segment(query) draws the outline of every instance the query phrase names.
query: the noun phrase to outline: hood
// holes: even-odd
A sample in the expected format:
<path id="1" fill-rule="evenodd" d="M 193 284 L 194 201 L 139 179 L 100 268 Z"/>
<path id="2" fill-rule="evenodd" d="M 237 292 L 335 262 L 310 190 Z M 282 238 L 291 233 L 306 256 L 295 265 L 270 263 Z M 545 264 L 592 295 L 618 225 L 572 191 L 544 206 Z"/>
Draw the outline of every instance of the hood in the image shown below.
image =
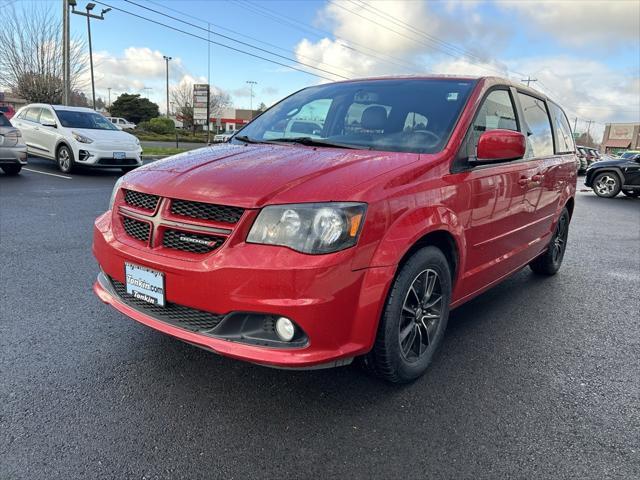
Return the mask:
<path id="1" fill-rule="evenodd" d="M 590 170 L 592 168 L 596 168 L 612 166 L 620 166 L 626 163 L 627 161 L 628 160 L 618 158 L 616 159 L 612 158 L 610 159 L 606 159 L 597 161 L 593 163 L 589 166 Z"/>
<path id="2" fill-rule="evenodd" d="M 119 142 L 130 143 L 135 142 L 135 137 L 128 133 L 118 130 L 85 129 L 80 128 L 64 127 L 70 132 L 76 132 L 89 138 L 97 142 Z"/>
<path id="3" fill-rule="evenodd" d="M 243 145 L 226 144 L 194 150 L 146 165 L 135 170 L 125 177 L 123 186 L 168 197 L 251 208 L 260 207 L 267 204 L 321 201 L 339 201 L 358 200 L 358 186 L 369 180 L 416 161 L 420 158 L 418 154 L 379 152 L 332 148 L 318 148 L 290 145 Z"/>

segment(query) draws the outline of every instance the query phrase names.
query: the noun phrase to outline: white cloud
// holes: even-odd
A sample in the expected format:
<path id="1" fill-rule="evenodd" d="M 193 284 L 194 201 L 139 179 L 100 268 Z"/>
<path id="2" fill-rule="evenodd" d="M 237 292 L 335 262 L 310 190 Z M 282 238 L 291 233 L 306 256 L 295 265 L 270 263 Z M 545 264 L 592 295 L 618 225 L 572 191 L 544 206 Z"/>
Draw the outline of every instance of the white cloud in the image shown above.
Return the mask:
<path id="1" fill-rule="evenodd" d="M 540 29 L 546 34 L 550 34 L 562 43 L 579 46 L 588 45 L 598 47 L 625 46 L 632 42 L 637 46 L 640 35 L 640 3 L 636 0 L 604 0 L 600 1 L 568 0 L 551 2 L 499 0 L 497 4 L 501 7 L 513 11 L 518 14 L 518 21 L 532 22 L 535 28 Z"/>

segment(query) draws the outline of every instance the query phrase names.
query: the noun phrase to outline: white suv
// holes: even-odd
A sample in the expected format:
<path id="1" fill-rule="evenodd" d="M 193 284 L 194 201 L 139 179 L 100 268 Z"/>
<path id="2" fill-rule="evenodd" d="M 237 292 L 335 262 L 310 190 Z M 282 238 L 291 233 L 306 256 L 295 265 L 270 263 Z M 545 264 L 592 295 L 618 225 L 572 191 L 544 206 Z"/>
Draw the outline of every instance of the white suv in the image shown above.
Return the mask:
<path id="1" fill-rule="evenodd" d="M 41 104 L 31 104 L 21 108 L 11 120 L 12 124 L 21 131 L 25 143 L 29 154 L 50 159 L 56 161 L 61 171 L 65 173 L 71 172 L 75 166 L 102 167 L 119 167 L 125 172 L 142 165 L 141 156 L 142 151 L 138 138 L 120 130 L 102 115 L 88 108 Z"/>

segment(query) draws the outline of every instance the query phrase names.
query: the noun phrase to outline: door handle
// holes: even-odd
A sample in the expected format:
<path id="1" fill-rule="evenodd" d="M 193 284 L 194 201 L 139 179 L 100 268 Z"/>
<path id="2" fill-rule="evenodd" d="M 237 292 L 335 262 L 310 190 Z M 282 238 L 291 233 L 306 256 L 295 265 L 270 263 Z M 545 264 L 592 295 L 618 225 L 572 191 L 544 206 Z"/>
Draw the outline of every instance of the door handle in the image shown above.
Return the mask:
<path id="1" fill-rule="evenodd" d="M 521 176 L 518 181 L 517 183 L 521 186 L 525 186 L 529 183 L 530 179 L 528 177 L 522 176 Z"/>
<path id="2" fill-rule="evenodd" d="M 544 178 L 544 175 L 540 174 L 536 174 L 531 177 L 531 181 L 537 183 L 541 182 Z"/>

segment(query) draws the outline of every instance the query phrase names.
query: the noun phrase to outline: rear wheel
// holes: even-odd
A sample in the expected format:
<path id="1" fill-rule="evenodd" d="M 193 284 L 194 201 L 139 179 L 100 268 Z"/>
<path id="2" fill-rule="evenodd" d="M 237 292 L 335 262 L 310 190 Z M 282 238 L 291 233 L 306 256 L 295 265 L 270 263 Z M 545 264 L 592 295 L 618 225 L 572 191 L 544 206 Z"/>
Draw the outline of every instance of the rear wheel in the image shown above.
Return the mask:
<path id="1" fill-rule="evenodd" d="M 622 193 L 626 196 L 633 198 L 637 198 L 640 197 L 640 190 L 623 190 Z"/>
<path id="2" fill-rule="evenodd" d="M 410 257 L 402 267 L 392 287 L 381 319 L 373 349 L 362 360 L 367 370 L 388 381 L 395 383 L 405 383 L 413 381 L 424 373 L 431 362 L 442 341 L 448 320 L 451 291 L 451 271 L 444 255 L 437 247 L 425 247 Z"/>
<path id="3" fill-rule="evenodd" d="M 58 148 L 57 155 L 57 160 L 58 166 L 61 172 L 66 173 L 71 173 L 75 165 L 75 162 L 73 157 L 73 153 L 69 147 L 65 145 L 63 145 Z"/>
<path id="4" fill-rule="evenodd" d="M 565 207 L 558 220 L 554 234 L 550 242 L 547 250 L 528 265 L 535 273 L 543 275 L 555 275 L 561 266 L 566 249 L 570 219 L 568 211 Z"/>
<path id="5" fill-rule="evenodd" d="M 608 198 L 612 198 L 618 195 L 621 189 L 621 183 L 617 174 L 613 172 L 604 172 L 595 176 L 593 183 L 593 190 L 599 197 Z"/>
<path id="6" fill-rule="evenodd" d="M 14 164 L 10 165 L 4 165 L 1 167 L 5 174 L 11 176 L 18 175 L 22 168 L 23 167 L 19 164 Z"/>

